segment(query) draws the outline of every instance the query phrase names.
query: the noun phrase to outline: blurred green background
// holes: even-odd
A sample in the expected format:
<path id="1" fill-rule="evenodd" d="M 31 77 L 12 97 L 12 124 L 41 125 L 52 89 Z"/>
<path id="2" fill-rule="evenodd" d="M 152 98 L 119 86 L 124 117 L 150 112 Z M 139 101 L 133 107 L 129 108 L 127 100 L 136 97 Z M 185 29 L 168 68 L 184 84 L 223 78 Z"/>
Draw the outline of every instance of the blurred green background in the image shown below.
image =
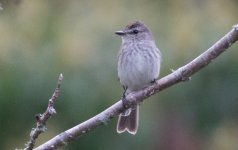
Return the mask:
<path id="1" fill-rule="evenodd" d="M 41 135 L 37 142 L 37 146 L 63 131 L 95 115 L 114 103 L 119 99 L 122 93 L 122 89 L 117 79 L 116 65 L 117 61 L 117 53 L 122 40 L 114 34 L 114 31 L 121 29 L 127 24 L 137 20 L 143 21 L 151 28 L 158 46 L 161 50 L 163 57 L 161 72 L 161 77 L 171 73 L 170 69 L 176 69 L 190 61 L 208 48 L 230 30 L 232 25 L 238 23 L 238 2 L 234 0 L 151 0 L 97 0 L 0 0 L 2 9 L 0 13 L 0 148 L 5 150 L 19 148 L 23 148 L 25 143 L 28 139 L 31 128 L 35 125 L 34 115 L 45 111 L 49 99 L 54 89 L 59 74 L 63 73 L 64 79 L 59 99 L 56 104 L 57 115 L 50 119 L 47 124 L 48 131 Z M 117 119 L 113 119 L 105 126 L 100 127 L 63 148 L 65 150 L 85 149 L 108 150 L 145 150 L 234 150 L 238 149 L 238 58 L 238 43 L 236 43 L 227 51 L 206 68 L 194 75 L 191 81 L 174 86 L 150 98 L 150 100 L 143 103 L 140 110 L 140 124 L 138 133 L 134 136 L 127 134 L 117 134 L 115 130 Z"/>

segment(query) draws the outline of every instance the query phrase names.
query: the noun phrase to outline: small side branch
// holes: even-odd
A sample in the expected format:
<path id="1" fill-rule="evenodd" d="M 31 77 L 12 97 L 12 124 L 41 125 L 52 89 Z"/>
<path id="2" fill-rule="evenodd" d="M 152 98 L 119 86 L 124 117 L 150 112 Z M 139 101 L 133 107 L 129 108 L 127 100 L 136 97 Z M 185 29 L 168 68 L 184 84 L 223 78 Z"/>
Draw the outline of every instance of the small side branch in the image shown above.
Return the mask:
<path id="1" fill-rule="evenodd" d="M 164 77 L 159 80 L 145 88 L 135 92 L 128 94 L 126 98 L 129 102 L 129 106 L 137 104 L 141 102 L 147 98 L 159 92 L 180 82 L 187 81 L 194 74 L 206 66 L 210 63 L 227 49 L 235 42 L 238 40 L 238 25 L 235 25 L 231 31 L 227 33 L 224 37 L 219 40 L 211 47 L 199 56 L 187 64 L 174 71 L 170 74 Z M 101 125 L 106 124 L 109 120 L 118 115 L 125 110 L 122 104 L 121 100 L 120 100 L 99 114 L 76 126 L 68 130 L 63 132 L 35 149 L 36 150 L 53 150 L 63 146 L 77 138 L 98 127 Z"/>
<path id="2" fill-rule="evenodd" d="M 60 89 L 61 84 L 63 79 L 63 75 L 61 74 L 60 73 L 58 80 L 55 90 L 52 96 L 49 100 L 47 109 L 46 110 L 43 114 L 40 114 L 36 115 L 36 127 L 31 129 L 30 137 L 29 141 L 26 144 L 24 150 L 32 150 L 34 148 L 35 142 L 39 135 L 43 132 L 45 132 L 46 128 L 45 126 L 47 121 L 52 115 L 56 114 L 56 110 L 54 109 L 54 105 L 59 95 Z"/>

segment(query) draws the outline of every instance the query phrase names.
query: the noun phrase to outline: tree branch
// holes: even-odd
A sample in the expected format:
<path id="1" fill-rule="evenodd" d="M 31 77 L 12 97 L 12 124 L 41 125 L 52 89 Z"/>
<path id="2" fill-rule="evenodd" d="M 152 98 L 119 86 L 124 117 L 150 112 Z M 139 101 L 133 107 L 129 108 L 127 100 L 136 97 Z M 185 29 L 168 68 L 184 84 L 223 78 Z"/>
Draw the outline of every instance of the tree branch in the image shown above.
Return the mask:
<path id="1" fill-rule="evenodd" d="M 238 40 L 238 25 L 235 25 L 231 31 L 229 32 L 222 38 L 218 41 L 211 47 L 199 56 L 187 64 L 174 71 L 170 74 L 164 77 L 152 84 L 141 90 L 131 93 L 126 97 L 128 101 L 129 106 L 135 105 L 141 102 L 145 99 L 175 84 L 180 82 L 189 80 L 191 75 L 197 72 L 209 64 L 214 59 L 217 57 Z M 110 120 L 118 115 L 126 109 L 123 106 L 121 100 L 119 101 L 99 114 L 76 126 L 68 130 L 63 132 L 35 149 L 36 150 L 51 150 L 56 149 L 67 144 L 68 143 L 94 129 L 101 125 L 106 124 Z"/>
<path id="2" fill-rule="evenodd" d="M 54 105 L 59 95 L 60 89 L 61 84 L 63 79 L 63 75 L 61 74 L 60 73 L 58 80 L 56 88 L 52 96 L 49 100 L 47 109 L 46 110 L 43 114 L 40 114 L 36 115 L 36 128 L 32 128 L 30 135 L 30 139 L 29 140 L 25 145 L 25 146 L 24 150 L 32 150 L 35 144 L 35 142 L 39 135 L 43 132 L 45 132 L 46 128 L 45 125 L 47 121 L 52 115 L 56 114 L 56 112 L 54 108 Z"/>

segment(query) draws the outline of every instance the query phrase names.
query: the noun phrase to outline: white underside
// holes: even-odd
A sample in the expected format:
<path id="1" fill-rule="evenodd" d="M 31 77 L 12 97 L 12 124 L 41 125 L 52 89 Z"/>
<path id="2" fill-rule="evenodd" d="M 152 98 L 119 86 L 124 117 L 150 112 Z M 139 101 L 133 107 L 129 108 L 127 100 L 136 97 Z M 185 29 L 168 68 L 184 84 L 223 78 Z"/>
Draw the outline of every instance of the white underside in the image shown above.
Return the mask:
<path id="1" fill-rule="evenodd" d="M 129 88 L 127 89 L 131 91 L 137 90 L 144 87 L 144 86 L 148 84 L 155 79 L 157 79 L 159 75 L 160 71 L 160 56 L 156 57 L 156 59 L 149 59 L 145 57 L 140 55 L 139 53 L 136 53 L 131 56 L 134 58 L 128 58 L 126 65 L 121 66 L 122 65 L 119 65 L 117 66 L 121 68 L 119 69 L 118 67 L 118 76 L 122 85 L 123 85 Z"/>

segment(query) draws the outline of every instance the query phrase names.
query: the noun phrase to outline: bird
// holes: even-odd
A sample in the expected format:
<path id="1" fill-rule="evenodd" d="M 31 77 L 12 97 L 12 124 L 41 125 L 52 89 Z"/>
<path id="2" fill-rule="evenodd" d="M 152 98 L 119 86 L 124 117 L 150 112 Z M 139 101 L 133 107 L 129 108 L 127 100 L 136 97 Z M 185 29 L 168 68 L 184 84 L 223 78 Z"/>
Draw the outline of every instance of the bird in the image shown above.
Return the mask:
<path id="1" fill-rule="evenodd" d="M 123 30 L 116 31 L 115 34 L 119 35 L 122 41 L 118 55 L 117 67 L 118 77 L 121 84 L 124 90 L 122 98 L 122 104 L 124 104 L 126 99 L 124 98 L 130 93 L 139 90 L 143 88 L 149 84 L 156 81 L 159 76 L 160 70 L 161 56 L 161 52 L 157 47 L 152 34 L 149 28 L 141 21 L 136 21 L 126 26 Z M 137 133 L 139 121 L 139 104 L 130 108 L 120 114 L 118 119 L 117 128 L 117 133 L 122 133 L 126 131 L 134 136 Z"/>

